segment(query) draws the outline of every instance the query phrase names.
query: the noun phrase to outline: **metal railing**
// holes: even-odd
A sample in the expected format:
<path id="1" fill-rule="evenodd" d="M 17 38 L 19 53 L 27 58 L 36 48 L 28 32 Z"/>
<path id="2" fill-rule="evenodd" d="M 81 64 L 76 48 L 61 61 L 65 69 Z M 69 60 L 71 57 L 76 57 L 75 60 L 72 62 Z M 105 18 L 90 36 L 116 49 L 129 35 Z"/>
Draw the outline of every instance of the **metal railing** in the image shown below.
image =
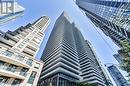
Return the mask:
<path id="1" fill-rule="evenodd" d="M 32 62 L 34 61 L 29 59 L 31 58 L 28 58 L 20 54 L 11 52 L 12 51 L 1 51 L 0 49 L 0 54 L 3 55 L 8 56 L 6 57 L 12 58 L 19 61 L 24 63 L 30 66 L 32 66 Z"/>
<path id="2" fill-rule="evenodd" d="M 11 65 L 5 65 L 5 63 L 1 63 L 0 61 L 0 69 L 3 70 L 11 72 L 22 76 L 26 77 L 28 70 L 24 72 L 24 71 L 21 70 L 23 69 L 17 70 L 19 68 L 17 66 Z"/>

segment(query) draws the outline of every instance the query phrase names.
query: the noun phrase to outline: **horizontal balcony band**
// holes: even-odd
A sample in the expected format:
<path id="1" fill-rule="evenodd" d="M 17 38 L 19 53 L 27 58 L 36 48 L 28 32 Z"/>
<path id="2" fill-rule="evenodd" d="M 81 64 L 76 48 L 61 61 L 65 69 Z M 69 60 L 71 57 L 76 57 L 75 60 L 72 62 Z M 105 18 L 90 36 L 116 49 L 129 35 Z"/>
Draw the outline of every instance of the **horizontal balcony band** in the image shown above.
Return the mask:
<path id="1" fill-rule="evenodd" d="M 13 64 L 17 66 L 25 67 L 26 68 L 30 68 L 30 66 L 26 64 L 26 63 L 16 59 L 15 56 L 11 55 L 13 56 L 8 56 L 3 54 L 5 53 L 0 51 L 0 60 L 8 63 Z"/>
<path id="2" fill-rule="evenodd" d="M 24 80 L 26 78 L 24 76 L 11 72 L 6 70 L 0 69 L 0 75 L 8 77 L 21 79 Z"/>

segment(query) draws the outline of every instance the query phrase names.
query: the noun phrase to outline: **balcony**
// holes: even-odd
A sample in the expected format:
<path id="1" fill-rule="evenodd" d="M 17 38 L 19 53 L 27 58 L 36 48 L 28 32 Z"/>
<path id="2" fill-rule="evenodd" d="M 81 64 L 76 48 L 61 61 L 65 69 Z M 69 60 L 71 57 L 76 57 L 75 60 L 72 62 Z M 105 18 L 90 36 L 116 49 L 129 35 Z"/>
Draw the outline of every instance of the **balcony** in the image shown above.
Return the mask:
<path id="1" fill-rule="evenodd" d="M 20 75 L 14 72 L 8 71 L 1 68 L 0 69 L 0 75 L 8 77 L 12 77 L 14 78 L 23 79 L 21 80 L 25 79 L 25 76 Z"/>
<path id="2" fill-rule="evenodd" d="M 19 34 L 15 36 L 16 38 L 20 39 L 24 37 L 25 36 L 23 36 L 20 34 Z"/>
<path id="3" fill-rule="evenodd" d="M 32 59 L 28 59 L 26 62 L 26 64 L 29 64 L 27 65 L 32 66 L 33 59 L 32 61 Z"/>
<path id="4" fill-rule="evenodd" d="M 6 32 L 6 34 L 9 38 L 14 40 L 18 42 L 19 39 L 18 39 L 14 36 L 8 33 L 10 33 L 9 30 L 7 34 Z"/>
<path id="5" fill-rule="evenodd" d="M 20 79 L 24 79 L 26 76 L 29 69 L 25 68 L 21 68 L 17 66 L 11 64 L 5 63 L 7 62 L 0 61 L 0 75 L 11 77 L 12 77 Z"/>
<path id="6" fill-rule="evenodd" d="M 1 37 L 0 36 L 0 41 L 1 41 L 9 45 L 15 46 L 13 45 L 17 44 L 15 42 L 11 40 L 7 40 Z"/>
<path id="7" fill-rule="evenodd" d="M 26 37 L 28 34 L 28 32 L 24 31 L 19 31 L 21 30 L 17 31 L 22 35 Z"/>
<path id="8" fill-rule="evenodd" d="M 32 50 L 28 48 L 25 48 L 24 51 L 28 53 L 29 53 L 29 54 L 34 56 L 35 55 L 35 51 Z"/>
<path id="9" fill-rule="evenodd" d="M 36 48 L 36 49 L 39 48 L 38 44 L 34 43 L 36 42 L 31 41 L 30 44 L 30 46 Z"/>
<path id="10" fill-rule="evenodd" d="M 5 62 L 19 66 L 27 68 L 31 68 L 30 67 L 27 63 L 26 65 L 27 58 L 24 58 L 26 57 L 19 55 L 21 54 L 15 54 L 9 51 L 0 51 L 0 60 Z"/>

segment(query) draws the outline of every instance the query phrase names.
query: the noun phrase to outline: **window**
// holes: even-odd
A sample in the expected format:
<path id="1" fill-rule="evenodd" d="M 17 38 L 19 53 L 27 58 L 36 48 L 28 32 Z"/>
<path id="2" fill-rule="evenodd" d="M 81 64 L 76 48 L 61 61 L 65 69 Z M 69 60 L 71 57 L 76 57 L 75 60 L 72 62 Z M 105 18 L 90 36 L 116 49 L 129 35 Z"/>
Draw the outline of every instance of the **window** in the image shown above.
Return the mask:
<path id="1" fill-rule="evenodd" d="M 28 83 L 33 84 L 34 80 L 36 76 L 36 72 L 33 71 L 28 81 Z"/>
<path id="2" fill-rule="evenodd" d="M 21 82 L 21 80 L 17 79 L 15 79 L 12 84 L 11 86 L 19 86 Z"/>
<path id="3" fill-rule="evenodd" d="M 6 84 L 5 84 L 9 78 L 8 77 L 0 76 L 0 86 L 6 86 Z"/>
<path id="4" fill-rule="evenodd" d="M 26 76 L 28 71 L 28 69 L 24 68 L 22 68 L 20 72 L 20 75 Z"/>
<path id="5" fill-rule="evenodd" d="M 0 69 L 3 69 L 3 67 L 5 63 L 6 62 L 0 61 Z"/>
<path id="6" fill-rule="evenodd" d="M 16 57 L 17 60 L 23 61 L 24 60 L 24 56 L 18 55 Z"/>
<path id="7" fill-rule="evenodd" d="M 39 69 L 40 65 L 41 64 L 36 63 L 34 67 L 34 68 Z"/>
<path id="8" fill-rule="evenodd" d="M 32 62 L 33 60 L 32 59 L 28 59 L 26 63 L 27 64 L 30 66 L 32 66 Z"/>
<path id="9" fill-rule="evenodd" d="M 6 50 L 3 54 L 10 57 L 13 55 L 13 52 L 7 51 Z"/>
<path id="10" fill-rule="evenodd" d="M 16 68 L 16 66 L 11 64 L 12 65 L 8 65 L 10 66 L 7 68 L 8 71 L 15 72 Z"/>

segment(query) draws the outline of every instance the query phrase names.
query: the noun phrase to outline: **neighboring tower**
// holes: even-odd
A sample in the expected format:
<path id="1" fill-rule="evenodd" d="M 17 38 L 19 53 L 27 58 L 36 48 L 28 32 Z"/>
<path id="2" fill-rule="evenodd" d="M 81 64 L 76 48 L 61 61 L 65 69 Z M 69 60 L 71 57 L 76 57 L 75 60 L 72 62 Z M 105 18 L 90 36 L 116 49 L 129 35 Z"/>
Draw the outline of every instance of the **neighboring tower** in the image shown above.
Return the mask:
<path id="1" fill-rule="evenodd" d="M 108 36 L 120 47 L 122 47 L 121 41 L 123 41 L 125 39 L 130 39 L 130 26 L 129 22 L 130 24 L 129 16 L 130 18 L 129 13 L 129 0 L 77 0 L 77 2 L 76 2 L 79 7 L 83 10 L 84 10 L 88 18 L 90 18 L 93 23 L 98 27 Z"/>
<path id="2" fill-rule="evenodd" d="M 84 49 L 85 47 L 86 52 L 84 52 L 84 56 L 82 55 L 83 53 L 81 49 L 80 48 L 76 49 L 80 52 L 82 52 L 81 57 L 79 54 L 80 60 L 80 65 L 82 73 L 82 75 L 81 75 L 83 78 L 82 82 L 97 83 L 102 86 L 106 85 L 107 86 L 113 86 L 113 85 L 103 66 L 101 62 L 97 56 L 96 57 L 96 53 L 95 53 L 91 44 L 89 41 L 85 40 L 85 44 L 84 47 L 85 45 Z"/>
<path id="3" fill-rule="evenodd" d="M 117 86 L 130 86 L 130 85 L 127 81 L 119 70 L 119 67 L 115 65 L 112 65 L 107 68 L 110 74 L 114 80 Z"/>
<path id="4" fill-rule="evenodd" d="M 61 16 L 58 18 L 52 31 L 49 39 L 47 43 L 41 59 L 42 60 L 46 63 L 45 64 L 42 72 L 41 75 L 38 86 L 76 86 L 76 84 L 80 82 L 89 83 L 94 83 L 99 85 L 106 86 L 102 75 L 99 69 L 97 68 L 99 67 L 92 55 L 91 56 L 87 56 L 92 53 L 89 50 L 87 51 L 86 43 L 81 33 L 70 19 L 66 13 L 67 12 L 63 12 Z M 83 77 L 83 81 L 82 79 Z"/>
<path id="5" fill-rule="evenodd" d="M 24 10 L 24 8 L 18 4 L 18 3 L 13 0 L 4 0 L 0 1 L 0 25 L 4 25 L 3 24 L 12 20 L 14 20 L 19 17 L 23 16 Z"/>
<path id="6" fill-rule="evenodd" d="M 22 26 L 16 30 L 12 32 L 13 31 L 9 31 L 5 33 L 4 32 L 0 32 L 0 80 L 1 78 L 0 86 L 36 86 L 41 72 L 41 70 L 43 66 L 43 62 L 36 59 L 36 55 L 40 47 L 40 45 L 45 34 L 44 33 L 48 25 L 50 20 L 47 16 L 40 17 L 37 21 L 32 24 L 29 24 L 25 26 Z"/>
<path id="7" fill-rule="evenodd" d="M 73 30 L 74 32 L 75 42 L 77 49 L 77 51 L 80 63 L 81 79 L 82 77 L 81 82 L 86 83 L 90 83 L 94 84 L 93 83 L 98 85 L 99 86 L 106 86 L 105 83 L 106 85 L 105 81 L 106 83 L 106 78 L 102 76 L 104 76 L 102 72 L 103 72 L 99 65 L 98 60 L 97 62 L 97 58 L 94 53 L 90 46 L 88 41 L 86 39 L 86 42 L 80 31 L 76 28 L 77 29 Z"/>
<path id="8" fill-rule="evenodd" d="M 123 61 L 124 58 L 119 54 L 115 54 L 113 55 L 115 58 L 119 63 L 120 64 L 121 64 L 125 61 Z"/>
<path id="9" fill-rule="evenodd" d="M 114 56 L 118 62 L 120 64 L 117 66 L 119 70 L 125 79 L 128 81 L 128 82 L 130 86 L 130 75 L 128 71 L 129 64 L 128 66 L 127 62 L 124 61 L 128 58 L 123 57 L 125 56 L 123 55 L 122 57 L 121 51 L 117 52 L 120 54 L 115 54 Z"/>

